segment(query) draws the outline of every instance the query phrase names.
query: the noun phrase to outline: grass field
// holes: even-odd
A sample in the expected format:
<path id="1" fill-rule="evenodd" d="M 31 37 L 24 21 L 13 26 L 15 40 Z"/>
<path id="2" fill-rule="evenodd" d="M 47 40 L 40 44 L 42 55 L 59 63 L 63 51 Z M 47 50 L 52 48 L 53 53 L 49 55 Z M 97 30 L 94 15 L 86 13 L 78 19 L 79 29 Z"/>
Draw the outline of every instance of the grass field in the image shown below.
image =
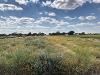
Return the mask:
<path id="1" fill-rule="evenodd" d="M 100 75 L 100 35 L 84 35 L 78 36 L 78 35 L 76 36 L 36 36 L 20 37 L 8 38 L 4 37 L 0 37 L 0 75 Z"/>

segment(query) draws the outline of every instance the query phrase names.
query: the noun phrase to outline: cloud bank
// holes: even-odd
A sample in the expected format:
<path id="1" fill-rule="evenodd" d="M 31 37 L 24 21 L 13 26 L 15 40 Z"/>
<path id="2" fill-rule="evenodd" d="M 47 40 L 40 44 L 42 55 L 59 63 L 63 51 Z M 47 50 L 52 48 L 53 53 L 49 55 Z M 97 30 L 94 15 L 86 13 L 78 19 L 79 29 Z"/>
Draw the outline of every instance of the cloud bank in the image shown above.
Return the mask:
<path id="1" fill-rule="evenodd" d="M 88 16 L 81 16 L 77 19 L 84 21 L 84 20 L 88 20 L 91 21 L 92 20 L 96 20 L 96 16 L 90 16 L 92 15 Z"/>
<path id="2" fill-rule="evenodd" d="M 95 31 L 100 32 L 100 24 L 99 20 L 100 22 L 99 7 L 100 0 L 0 0 L 0 33 L 20 32 L 33 32 L 38 31 L 36 32 L 42 31 L 46 32 L 55 31 L 66 31 L 73 30 L 80 31 L 84 30 L 89 31 L 89 27 L 91 31 Z M 79 7 L 82 7 L 78 9 L 75 9 Z M 87 1 L 90 3 L 86 3 Z M 85 3 L 87 4 L 85 5 L 84 5 Z M 98 26 L 99 28 L 97 28 Z M 87 7 L 89 8 L 86 8 Z M 70 10 L 72 11 L 69 11 Z"/>
<path id="3" fill-rule="evenodd" d="M 19 10 L 23 10 L 23 8 L 17 6 L 12 4 L 8 4 L 0 3 L 0 9 L 1 11 L 12 10 L 10 11 Z"/>
<path id="4" fill-rule="evenodd" d="M 40 3 L 41 5 L 50 7 L 58 9 L 71 10 L 76 9 L 76 8 L 81 6 L 85 3 L 87 2 L 94 3 L 100 3 L 100 0 L 16 0 L 16 2 L 18 2 L 20 4 L 25 4 L 25 5 L 30 2 L 36 3 Z"/>
<path id="5" fill-rule="evenodd" d="M 47 6 L 53 8 L 67 10 L 73 10 L 81 6 L 85 3 L 87 2 L 94 3 L 100 3 L 100 0 L 13 0 L 13 3 L 16 2 L 20 4 L 21 5 L 26 5 L 30 3 L 37 4 L 39 4 L 43 6 Z M 10 0 L 2 0 L 1 2 L 9 3 Z M 2 8 L 4 8 L 3 6 Z M 6 6 L 7 6 L 7 5 L 6 4 Z M 13 7 L 14 7 L 14 6 L 13 5 Z M 20 7 L 20 9 L 21 9 L 21 8 Z"/>

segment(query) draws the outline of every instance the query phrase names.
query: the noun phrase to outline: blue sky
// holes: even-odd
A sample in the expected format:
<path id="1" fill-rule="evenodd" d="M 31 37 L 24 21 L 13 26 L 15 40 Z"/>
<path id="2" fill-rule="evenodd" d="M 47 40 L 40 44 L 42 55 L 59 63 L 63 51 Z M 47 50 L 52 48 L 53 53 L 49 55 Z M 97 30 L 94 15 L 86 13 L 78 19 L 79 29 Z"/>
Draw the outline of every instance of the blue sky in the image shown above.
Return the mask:
<path id="1" fill-rule="evenodd" d="M 95 33 L 100 33 L 100 0 L 0 0 L 0 33 L 6 33 L 8 34 L 14 32 L 22 33 L 35 32 L 44 32 L 46 33 L 59 31 L 63 32 L 67 32 L 73 30 L 76 32 L 80 32 Z"/>

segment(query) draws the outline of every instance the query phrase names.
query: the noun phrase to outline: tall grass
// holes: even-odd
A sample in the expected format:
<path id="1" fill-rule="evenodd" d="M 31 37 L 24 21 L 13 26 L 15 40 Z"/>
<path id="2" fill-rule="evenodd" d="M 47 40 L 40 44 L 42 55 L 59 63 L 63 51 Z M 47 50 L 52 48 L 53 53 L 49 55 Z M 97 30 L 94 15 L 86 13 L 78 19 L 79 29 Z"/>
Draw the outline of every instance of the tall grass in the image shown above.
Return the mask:
<path id="1" fill-rule="evenodd" d="M 95 56 L 92 51 L 91 51 L 89 47 L 82 47 L 82 45 L 78 45 L 77 43 L 72 43 L 77 40 L 84 42 L 82 38 L 76 39 L 75 39 L 72 37 L 61 37 L 63 36 L 55 37 L 51 37 L 47 36 L 49 37 L 35 37 L 17 38 L 13 38 L 1 39 L 0 40 L 6 41 L 4 42 L 0 42 L 0 74 L 3 75 L 90 75 L 94 74 L 94 71 L 98 71 L 96 73 L 99 75 L 100 65 L 100 60 L 96 58 L 96 54 Z M 75 44 L 74 48 L 73 45 L 73 44 Z M 10 40 L 8 41 L 7 39 L 8 39 Z M 82 44 L 81 42 L 80 44 Z M 95 49 L 94 47 L 93 49 Z M 61 39 L 58 39 L 59 38 Z M 67 50 L 68 49 L 70 50 Z"/>

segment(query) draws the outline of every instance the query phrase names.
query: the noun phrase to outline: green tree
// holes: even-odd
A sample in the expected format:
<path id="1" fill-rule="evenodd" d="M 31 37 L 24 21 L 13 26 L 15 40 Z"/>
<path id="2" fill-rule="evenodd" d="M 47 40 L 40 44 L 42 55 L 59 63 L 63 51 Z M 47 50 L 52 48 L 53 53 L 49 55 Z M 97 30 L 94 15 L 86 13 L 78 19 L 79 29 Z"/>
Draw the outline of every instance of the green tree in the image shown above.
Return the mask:
<path id="1" fill-rule="evenodd" d="M 74 31 L 70 31 L 69 30 L 68 35 L 74 35 L 76 33 Z"/>

